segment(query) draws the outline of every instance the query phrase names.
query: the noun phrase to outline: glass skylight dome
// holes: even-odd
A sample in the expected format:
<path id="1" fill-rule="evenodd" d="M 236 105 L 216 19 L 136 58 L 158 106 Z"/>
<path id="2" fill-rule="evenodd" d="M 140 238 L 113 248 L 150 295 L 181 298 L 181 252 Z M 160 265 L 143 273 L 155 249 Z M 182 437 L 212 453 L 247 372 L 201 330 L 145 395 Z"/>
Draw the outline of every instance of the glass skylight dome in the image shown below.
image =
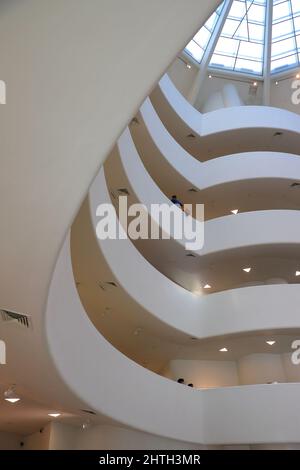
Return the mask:
<path id="1" fill-rule="evenodd" d="M 267 71 L 274 74 L 298 67 L 300 58 L 300 0 L 224 0 L 186 47 L 185 52 L 191 56 L 196 62 L 201 63 L 205 61 L 210 68 L 220 69 L 254 75 L 263 76 Z"/>

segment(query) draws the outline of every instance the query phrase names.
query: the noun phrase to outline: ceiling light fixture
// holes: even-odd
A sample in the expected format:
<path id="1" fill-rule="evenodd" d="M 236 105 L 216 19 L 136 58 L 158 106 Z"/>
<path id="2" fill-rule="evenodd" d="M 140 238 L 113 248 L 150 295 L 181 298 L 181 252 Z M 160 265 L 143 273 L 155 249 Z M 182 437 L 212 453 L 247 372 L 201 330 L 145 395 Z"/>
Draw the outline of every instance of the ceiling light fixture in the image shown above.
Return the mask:
<path id="1" fill-rule="evenodd" d="M 4 392 L 4 399 L 9 402 L 13 404 L 19 401 L 20 401 L 20 397 L 17 394 L 15 390 L 15 385 L 12 385 L 8 390 Z"/>
<path id="2" fill-rule="evenodd" d="M 186 66 L 188 69 L 191 69 L 191 65 L 187 63 Z"/>
<path id="3" fill-rule="evenodd" d="M 297 270 L 295 274 L 296 276 L 300 276 L 300 271 Z"/>
<path id="4" fill-rule="evenodd" d="M 88 429 L 91 425 L 91 421 L 89 420 L 85 421 L 82 425 L 82 429 L 84 430 Z"/>
<path id="5" fill-rule="evenodd" d="M 258 83 L 257 81 L 254 81 L 253 84 L 254 87 L 257 87 Z"/>
<path id="6" fill-rule="evenodd" d="M 211 79 L 212 77 L 211 73 L 210 75 L 209 73 L 208 78 Z"/>
<path id="7" fill-rule="evenodd" d="M 55 418 L 59 417 L 61 414 L 62 413 L 48 413 L 48 416 Z"/>
<path id="8" fill-rule="evenodd" d="M 267 343 L 267 344 L 271 346 L 275 344 L 277 342 L 273 340 L 269 340 L 265 342 Z"/>
<path id="9" fill-rule="evenodd" d="M 248 268 L 243 268 L 243 271 L 247 273 L 249 273 L 250 272 L 252 268 L 250 267 L 246 267 Z"/>
<path id="10" fill-rule="evenodd" d="M 239 211 L 238 209 L 233 209 L 235 210 L 231 210 L 231 213 L 235 215 L 237 215 Z"/>
<path id="11" fill-rule="evenodd" d="M 219 352 L 228 352 L 228 350 L 225 346 L 224 348 L 219 349 Z"/>
<path id="12" fill-rule="evenodd" d="M 207 284 L 204 286 L 204 289 L 211 289 L 211 285 Z"/>
<path id="13" fill-rule="evenodd" d="M 299 79 L 300 78 L 300 74 L 298 72 L 296 75 L 296 79 Z"/>
<path id="14" fill-rule="evenodd" d="M 276 86 L 280 84 L 279 83 L 277 80 L 275 83 Z"/>

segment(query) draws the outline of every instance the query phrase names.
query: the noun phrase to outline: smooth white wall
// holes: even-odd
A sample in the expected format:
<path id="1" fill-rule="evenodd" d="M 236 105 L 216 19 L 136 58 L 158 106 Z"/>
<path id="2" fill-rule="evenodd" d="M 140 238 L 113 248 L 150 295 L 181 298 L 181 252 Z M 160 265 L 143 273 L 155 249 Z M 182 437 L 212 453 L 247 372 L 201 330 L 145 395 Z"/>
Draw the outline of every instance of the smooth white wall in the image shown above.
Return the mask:
<path id="1" fill-rule="evenodd" d="M 300 114 L 300 104 L 294 104 L 292 100 L 292 95 L 295 91 L 295 89 L 292 89 L 292 84 L 295 79 L 296 72 L 295 70 L 295 74 L 287 78 L 282 80 L 278 80 L 278 86 L 274 80 L 271 85 L 271 106 L 283 108 L 298 114 Z"/>
<path id="2" fill-rule="evenodd" d="M 49 448 L 50 437 L 51 427 L 51 423 L 48 424 L 48 425 L 44 427 L 42 432 L 38 431 L 37 432 L 27 436 L 23 437 L 22 441 L 24 442 L 24 446 L 21 448 L 24 450 L 48 450 Z"/>
<path id="3" fill-rule="evenodd" d="M 179 449 L 202 449 L 204 446 L 190 444 L 183 442 L 160 437 L 130 429 L 107 425 L 101 425 L 99 426 L 94 426 L 85 430 L 77 430 L 77 436 L 76 449 L 81 450 L 118 450 L 136 450 L 143 449 L 147 450 L 166 449 L 174 450 Z M 179 422 L 177 426 L 181 426 Z"/>
<path id="4" fill-rule="evenodd" d="M 0 450 L 18 450 L 22 447 L 20 447 L 20 443 L 22 440 L 21 436 L 18 435 L 14 433 L 2 432 L 0 432 Z"/>
<path id="5" fill-rule="evenodd" d="M 300 365 L 294 365 L 292 362 L 291 357 L 291 353 L 284 353 L 286 354 L 282 354 L 282 361 L 286 377 L 288 382 L 300 382 Z"/>
<path id="6" fill-rule="evenodd" d="M 65 449 L 72 450 L 76 448 L 76 441 L 78 430 L 78 428 L 61 423 L 57 423 L 53 422 L 51 425 L 49 444 L 49 450 L 63 450 Z"/>
<path id="7" fill-rule="evenodd" d="M 178 90 L 179 90 L 184 97 L 187 98 L 194 81 L 196 78 L 198 72 L 198 68 L 194 65 L 190 63 L 191 68 L 187 68 L 186 64 L 181 59 L 178 58 L 172 63 L 167 72 L 169 76 Z M 188 62 L 188 59 L 185 60 Z"/>
<path id="8" fill-rule="evenodd" d="M 256 384 L 265 384 L 269 382 L 286 382 L 287 380 L 281 357 L 279 354 L 253 354 L 242 357 L 238 362 L 238 370 L 240 382 L 241 385 Z"/>

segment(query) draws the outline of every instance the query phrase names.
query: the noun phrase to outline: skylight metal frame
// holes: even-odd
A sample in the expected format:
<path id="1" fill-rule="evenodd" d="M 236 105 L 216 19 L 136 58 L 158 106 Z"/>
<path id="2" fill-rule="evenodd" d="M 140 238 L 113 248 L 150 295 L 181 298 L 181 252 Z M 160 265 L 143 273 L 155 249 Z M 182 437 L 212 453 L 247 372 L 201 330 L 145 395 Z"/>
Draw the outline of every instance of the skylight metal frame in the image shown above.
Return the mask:
<path id="1" fill-rule="evenodd" d="M 300 40 L 300 27 L 298 33 L 295 26 L 295 19 L 300 17 L 300 10 L 298 13 L 294 12 L 293 4 L 292 0 L 273 0 L 273 8 L 280 5 L 289 4 L 289 14 L 278 19 L 273 21 L 272 28 L 272 33 L 274 30 L 274 25 L 278 25 L 290 22 L 292 27 L 291 33 L 286 33 L 286 37 L 283 36 L 276 40 L 273 40 L 273 34 L 272 37 L 272 45 L 271 66 L 271 74 L 274 75 L 281 72 L 298 68 L 300 64 L 300 45 L 298 48 L 297 39 L 298 36 Z M 294 50 L 286 51 L 287 53 L 279 57 L 277 53 L 277 60 L 275 54 L 273 54 L 273 46 L 289 39 L 293 40 L 294 44 Z M 289 64 L 285 64 L 277 68 L 273 68 L 272 66 L 275 62 L 290 58 L 291 57 L 296 57 L 296 62 Z"/>
<path id="2" fill-rule="evenodd" d="M 234 12 L 237 16 L 231 18 L 228 9 L 225 16 L 226 7 L 230 0 L 225 0 L 219 8 L 220 14 L 210 38 L 207 42 L 200 61 L 195 60 L 187 50 L 183 51 L 185 56 L 201 69 L 226 76 L 233 74 L 261 80 L 271 81 L 276 77 L 290 74 L 292 70 L 300 67 L 300 8 L 295 0 L 231 0 L 231 4 L 240 3 L 245 6 L 237 6 Z M 292 39 L 294 48 L 278 56 L 278 64 L 286 59 L 288 60 L 275 70 L 276 58 L 273 45 L 282 43 L 286 39 Z M 216 38 L 236 39 L 235 49 L 230 52 L 230 43 L 224 45 L 223 50 L 216 51 Z M 287 36 L 273 40 L 273 33 L 274 25 L 286 23 L 287 31 Z M 260 17 L 256 23 L 254 14 L 251 18 L 251 8 L 254 4 L 264 8 L 265 13 L 264 23 Z M 281 4 L 286 6 L 286 17 L 272 19 L 274 8 Z M 227 18 L 232 24 L 236 22 L 231 35 L 222 35 L 223 28 Z M 251 58 L 251 46 L 242 46 L 248 37 L 251 43 L 260 45 L 255 54 Z M 220 64 L 211 62 L 207 64 L 207 56 L 218 58 Z M 243 69 L 242 64 L 249 65 L 249 70 Z M 241 46 L 244 50 L 241 58 Z M 222 56 L 227 63 L 222 63 Z M 239 38 L 239 28 L 241 36 Z M 293 56 L 293 61 L 289 60 Z"/>
<path id="3" fill-rule="evenodd" d="M 264 55 L 264 37 L 266 26 L 266 10 L 267 0 L 233 0 L 232 9 L 227 16 L 223 30 L 220 33 L 218 44 L 214 52 L 210 66 L 211 69 L 223 69 L 248 75 L 262 77 L 263 73 Z M 260 52 L 260 56 L 241 54 L 241 47 L 250 49 L 250 44 L 257 45 L 257 51 Z M 258 19 L 250 18 L 251 8 L 256 7 L 262 10 L 263 19 Z M 235 28 L 230 35 L 225 27 L 235 22 Z M 233 40 L 236 49 L 231 51 L 228 43 Z M 235 16 L 235 9 L 237 14 L 241 9 L 245 9 L 241 16 Z M 241 65 L 244 63 L 250 66 L 247 70 Z M 255 30 L 261 30 L 261 38 L 258 33 L 254 33 Z M 246 34 L 243 34 L 242 29 L 246 29 Z M 253 67 L 249 65 L 253 62 Z M 224 61 L 219 59 L 223 57 Z M 216 61 L 214 63 L 214 56 Z M 225 63 L 226 59 L 228 63 Z"/>

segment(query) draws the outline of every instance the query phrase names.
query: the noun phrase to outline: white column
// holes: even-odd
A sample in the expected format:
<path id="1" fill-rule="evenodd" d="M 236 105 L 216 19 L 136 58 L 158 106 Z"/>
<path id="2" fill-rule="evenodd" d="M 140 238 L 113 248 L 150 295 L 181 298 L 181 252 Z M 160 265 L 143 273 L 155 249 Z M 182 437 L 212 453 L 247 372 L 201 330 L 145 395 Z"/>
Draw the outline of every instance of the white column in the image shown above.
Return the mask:
<path id="1" fill-rule="evenodd" d="M 231 107 L 244 105 L 241 99 L 237 90 L 236 86 L 231 83 L 228 83 L 224 85 L 222 92 L 223 99 L 224 103 L 224 107 Z"/>
<path id="2" fill-rule="evenodd" d="M 265 38 L 264 55 L 263 76 L 264 74 L 263 93 L 263 104 L 266 106 L 270 106 L 271 78 L 271 59 L 272 37 L 272 31 L 273 9 L 273 2 L 269 0 L 266 4 L 266 21 Z"/>

